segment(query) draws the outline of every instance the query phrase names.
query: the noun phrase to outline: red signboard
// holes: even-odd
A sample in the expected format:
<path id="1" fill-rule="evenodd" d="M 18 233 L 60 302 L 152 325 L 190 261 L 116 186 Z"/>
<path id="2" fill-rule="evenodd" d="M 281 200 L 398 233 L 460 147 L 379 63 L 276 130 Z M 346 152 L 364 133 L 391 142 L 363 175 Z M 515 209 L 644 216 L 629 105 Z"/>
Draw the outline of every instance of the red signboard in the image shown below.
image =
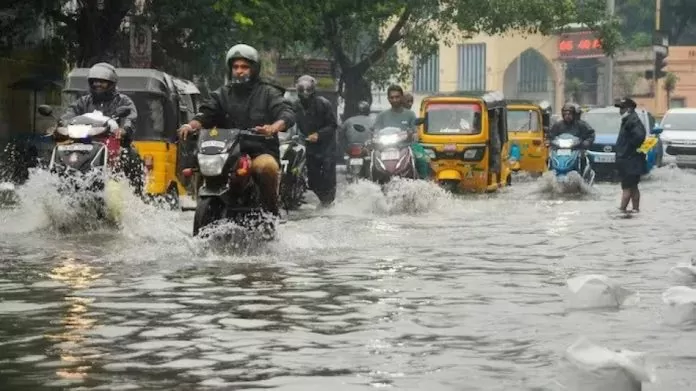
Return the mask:
<path id="1" fill-rule="evenodd" d="M 596 36 L 595 32 L 591 31 L 583 31 L 581 32 L 577 32 L 565 33 L 560 36 L 558 47 L 559 51 L 559 57 L 563 59 L 594 58 L 605 57 L 600 41 Z"/>

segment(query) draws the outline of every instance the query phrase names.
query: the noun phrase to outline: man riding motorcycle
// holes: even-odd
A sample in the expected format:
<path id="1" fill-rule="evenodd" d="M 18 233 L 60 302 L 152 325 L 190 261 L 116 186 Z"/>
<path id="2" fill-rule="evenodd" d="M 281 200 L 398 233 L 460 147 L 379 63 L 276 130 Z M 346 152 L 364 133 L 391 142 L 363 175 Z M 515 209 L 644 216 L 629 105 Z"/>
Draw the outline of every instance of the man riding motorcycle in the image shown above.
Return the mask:
<path id="1" fill-rule="evenodd" d="M 117 109 L 121 107 L 130 107 L 130 113 L 127 117 L 120 120 L 120 128 L 116 130 L 115 136 L 120 139 L 123 152 L 120 157 L 120 164 L 134 191 L 138 195 L 142 195 L 143 187 L 143 173 L 142 160 L 132 144 L 133 135 L 138 114 L 134 102 L 126 95 L 118 93 L 117 89 L 118 77 L 115 68 L 110 64 L 102 62 L 91 67 L 88 74 L 88 80 L 90 93 L 79 98 L 68 107 L 61 118 L 61 123 L 66 124 L 72 118 L 98 110 L 108 117 L 115 115 Z M 54 138 L 60 138 L 57 132 L 53 132 Z"/>
<path id="2" fill-rule="evenodd" d="M 595 137 L 595 130 L 586 122 L 580 119 L 581 113 L 580 108 L 577 104 L 571 103 L 566 103 L 562 108 L 561 112 L 562 116 L 562 120 L 555 123 L 549 131 L 548 138 L 549 142 L 553 140 L 558 136 L 565 133 L 572 134 L 580 139 L 579 149 L 583 150 L 581 162 L 581 170 L 584 170 L 585 161 L 584 156 L 586 151 L 590 148 L 594 141 Z"/>
<path id="3" fill-rule="evenodd" d="M 298 80 L 296 86 L 299 98 L 295 105 L 296 119 L 300 133 L 307 139 L 307 164 L 309 188 L 313 190 L 319 199 L 322 206 L 328 206 L 334 201 L 336 192 L 336 158 L 335 154 L 336 142 L 336 131 L 337 125 L 336 114 L 332 105 L 326 98 L 316 95 L 316 80 L 308 75 L 302 75 Z"/>
<path id="4" fill-rule="evenodd" d="M 283 89 L 260 79 L 261 66 L 259 52 L 254 48 L 245 44 L 239 44 L 232 47 L 226 55 L 227 83 L 211 93 L 209 100 L 200 106 L 199 112 L 192 121 L 178 129 L 180 137 L 185 141 L 188 134 L 196 133 L 199 129 L 216 127 L 225 128 L 254 129 L 268 137 L 265 142 L 250 146 L 250 150 L 246 151 L 252 159 L 251 169 L 261 188 L 261 200 L 264 210 L 279 218 L 279 198 L 278 194 L 280 165 L 278 132 L 285 131 L 295 124 L 295 116 L 292 109 L 283 97 Z"/>

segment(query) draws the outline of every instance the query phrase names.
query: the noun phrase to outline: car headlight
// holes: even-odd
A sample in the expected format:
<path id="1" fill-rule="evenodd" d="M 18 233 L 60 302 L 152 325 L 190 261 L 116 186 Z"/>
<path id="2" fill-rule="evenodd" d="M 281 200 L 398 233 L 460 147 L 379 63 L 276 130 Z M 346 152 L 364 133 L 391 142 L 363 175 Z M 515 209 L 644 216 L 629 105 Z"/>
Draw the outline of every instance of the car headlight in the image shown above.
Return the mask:
<path id="1" fill-rule="evenodd" d="M 198 158 L 199 168 L 202 175 L 207 176 L 217 176 L 221 175 L 226 161 L 227 161 L 229 154 L 225 153 L 226 154 L 206 155 L 202 154 L 198 154 Z"/>

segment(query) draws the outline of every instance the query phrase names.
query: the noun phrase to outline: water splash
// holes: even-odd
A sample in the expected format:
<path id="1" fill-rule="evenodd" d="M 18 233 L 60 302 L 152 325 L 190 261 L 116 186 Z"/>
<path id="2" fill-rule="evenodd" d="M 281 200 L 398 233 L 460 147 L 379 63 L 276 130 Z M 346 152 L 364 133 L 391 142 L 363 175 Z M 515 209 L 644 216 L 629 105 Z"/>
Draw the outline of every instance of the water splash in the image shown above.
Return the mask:
<path id="1" fill-rule="evenodd" d="M 455 199 L 451 194 L 432 182 L 399 178 L 395 178 L 383 187 L 372 182 L 361 180 L 355 183 L 347 185 L 338 196 L 335 207 L 330 209 L 330 213 L 351 215 L 362 214 L 395 215 L 404 214 L 417 215 L 449 209 L 454 205 Z"/>
<path id="2" fill-rule="evenodd" d="M 583 180 L 579 173 L 573 171 L 567 174 L 566 180 L 560 181 L 557 179 L 553 171 L 546 171 L 538 181 L 539 185 L 537 192 L 551 196 L 561 196 L 577 198 L 595 195 L 594 189 Z"/>

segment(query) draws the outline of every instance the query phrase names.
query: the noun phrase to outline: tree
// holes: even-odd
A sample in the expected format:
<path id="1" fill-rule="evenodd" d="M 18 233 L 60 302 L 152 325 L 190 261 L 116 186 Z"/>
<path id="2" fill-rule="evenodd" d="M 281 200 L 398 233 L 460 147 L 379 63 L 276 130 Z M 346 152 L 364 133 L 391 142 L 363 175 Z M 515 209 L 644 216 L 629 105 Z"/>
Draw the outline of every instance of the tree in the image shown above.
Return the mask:
<path id="1" fill-rule="evenodd" d="M 621 27 L 621 33 L 631 48 L 652 46 L 652 34 L 655 28 L 656 5 L 655 0 L 616 0 L 617 15 L 621 15 L 622 20 Z M 661 11 L 661 29 L 666 31 L 671 45 L 683 45 L 696 43 L 696 7 L 693 0 L 662 0 Z"/>
<path id="2" fill-rule="evenodd" d="M 87 66 L 100 61 L 116 61 L 119 49 L 119 36 L 123 21 L 133 7 L 135 0 L 99 0 L 95 1 L 79 0 L 75 2 L 68 0 L 11 0 L 3 2 L 0 12 L 10 16 L 6 23 L 2 24 L 2 36 L 14 37 L 10 40 L 5 40 L 3 47 L 8 51 L 35 35 L 42 21 L 53 27 L 53 36 L 47 37 L 54 44 L 62 44 L 67 61 L 82 66 Z"/>
<path id="3" fill-rule="evenodd" d="M 668 105 L 668 109 L 671 102 L 671 100 L 672 94 L 676 88 L 676 86 L 679 80 L 679 77 L 674 74 L 675 73 L 668 72 L 665 77 L 664 86 L 665 92 L 666 90 L 666 94 Z"/>
<path id="4" fill-rule="evenodd" d="M 581 100 L 583 90 L 585 86 L 583 81 L 577 78 L 573 78 L 565 81 L 565 92 L 567 100 L 574 102 L 580 102 Z"/>
<path id="5" fill-rule="evenodd" d="M 642 79 L 642 74 L 635 72 L 619 72 L 618 75 L 618 82 L 622 97 L 623 96 L 632 96 L 634 92 L 636 84 L 641 77 Z"/>
<path id="6" fill-rule="evenodd" d="M 305 0 L 271 0 L 259 7 L 270 15 L 267 19 L 275 23 L 268 24 L 252 15 L 257 27 L 263 26 L 263 31 L 288 41 L 310 42 L 315 48 L 323 48 L 329 52 L 340 68 L 340 90 L 345 101 L 347 114 L 351 116 L 356 110 L 358 100 L 370 100 L 369 74 L 378 77 L 375 67 L 384 63 L 387 56 L 395 47 L 402 46 L 422 60 L 437 51 L 440 42 L 451 44 L 464 37 L 469 37 L 480 33 L 501 34 L 513 31 L 524 33 L 551 33 L 558 28 L 572 22 L 580 22 L 600 31 L 605 49 L 611 52 L 617 44 L 616 23 L 606 18 L 604 0 L 585 0 L 579 8 L 573 0 L 397 0 L 356 1 L 338 0 L 328 0 L 321 2 Z M 387 28 L 380 38 L 373 41 L 366 40 L 358 59 L 351 55 L 350 48 L 355 47 L 359 33 L 377 28 Z M 399 64 L 397 69 L 391 70 L 403 79 L 408 73 L 408 64 Z M 235 9 L 227 4 L 228 0 L 219 0 L 222 7 L 230 10 Z"/>

